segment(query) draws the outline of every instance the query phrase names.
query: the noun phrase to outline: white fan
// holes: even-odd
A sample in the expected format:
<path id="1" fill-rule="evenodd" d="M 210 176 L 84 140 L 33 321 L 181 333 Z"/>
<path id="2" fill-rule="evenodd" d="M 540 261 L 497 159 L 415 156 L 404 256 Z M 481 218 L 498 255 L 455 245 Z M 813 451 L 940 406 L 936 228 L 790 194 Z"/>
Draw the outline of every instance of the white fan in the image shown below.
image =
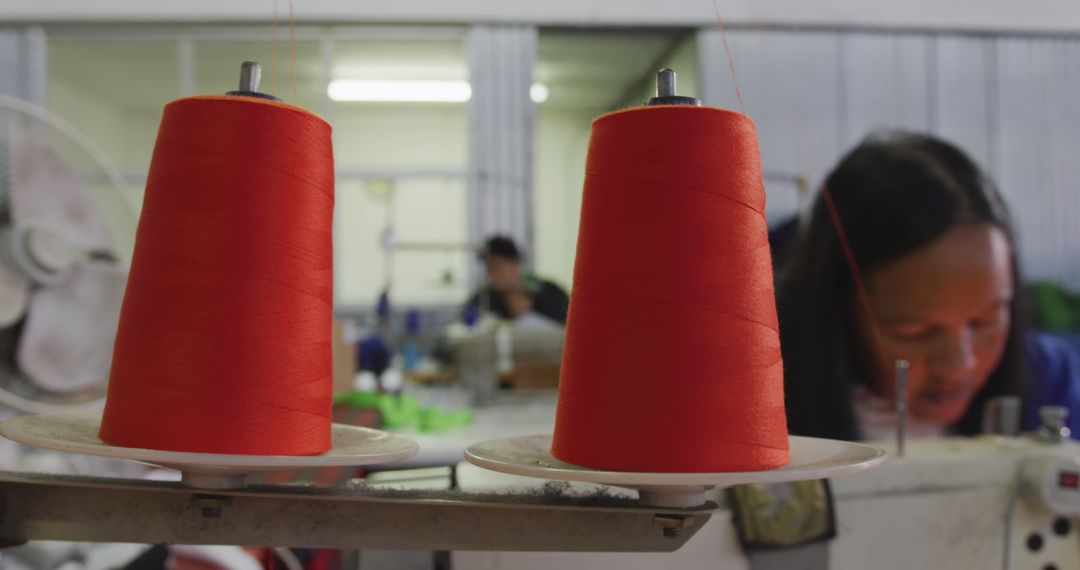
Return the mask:
<path id="1" fill-rule="evenodd" d="M 116 223 L 111 229 L 107 221 L 122 217 L 129 233 L 137 216 L 133 200 L 124 193 L 124 179 L 95 146 L 69 123 L 45 109 L 16 98 L 0 95 L 0 403 L 24 412 L 45 413 L 99 409 L 104 397 L 127 268 L 115 249 Z"/>

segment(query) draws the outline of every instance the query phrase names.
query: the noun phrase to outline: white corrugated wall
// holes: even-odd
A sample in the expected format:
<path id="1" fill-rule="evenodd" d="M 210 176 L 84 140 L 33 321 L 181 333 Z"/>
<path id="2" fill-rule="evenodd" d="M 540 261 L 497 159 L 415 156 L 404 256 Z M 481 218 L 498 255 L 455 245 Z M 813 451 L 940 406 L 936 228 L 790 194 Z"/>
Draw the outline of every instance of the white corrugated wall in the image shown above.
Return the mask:
<path id="1" fill-rule="evenodd" d="M 469 200 L 469 240 L 475 244 L 495 233 L 511 235 L 528 252 L 533 252 L 533 154 L 535 119 L 535 106 L 529 95 L 537 49 L 537 29 L 531 26 L 497 25 L 478 25 L 470 29 L 468 47 L 472 97 L 469 104 L 470 135 Z"/>
<path id="2" fill-rule="evenodd" d="M 962 146 L 998 181 L 1011 207 L 1019 229 L 1024 268 L 1029 279 L 1051 279 L 1080 290 L 1080 66 L 1080 38 L 903 32 L 814 31 L 741 29 L 728 32 L 746 110 L 758 125 L 765 171 L 807 176 L 815 188 L 840 155 L 873 129 L 900 128 L 930 131 Z M 705 30 L 699 33 L 702 96 L 708 104 L 739 108 L 718 30 Z M 779 219 L 796 211 L 796 191 L 789 183 L 767 181 L 770 218 Z"/>

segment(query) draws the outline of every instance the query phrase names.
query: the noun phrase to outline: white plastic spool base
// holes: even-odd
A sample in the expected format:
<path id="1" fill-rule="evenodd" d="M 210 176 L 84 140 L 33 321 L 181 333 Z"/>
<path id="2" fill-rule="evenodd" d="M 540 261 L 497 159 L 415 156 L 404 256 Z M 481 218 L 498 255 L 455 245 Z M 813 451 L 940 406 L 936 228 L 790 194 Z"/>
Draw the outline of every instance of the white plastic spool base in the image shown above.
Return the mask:
<path id="1" fill-rule="evenodd" d="M 300 456 L 274 456 L 180 452 L 110 446 L 98 438 L 101 421 L 101 414 L 57 414 L 14 417 L 0 422 L 0 435 L 17 442 L 50 450 L 137 461 L 177 470 L 182 473 L 182 483 L 188 487 L 211 490 L 225 490 L 242 488 L 248 475 L 263 472 L 272 472 L 317 467 L 358 466 L 396 462 L 412 457 L 418 451 L 418 444 L 408 437 L 369 428 L 332 424 L 332 449 L 320 455 Z"/>
<path id="2" fill-rule="evenodd" d="M 704 473 L 659 473 L 602 471 L 570 464 L 557 459 L 550 452 L 552 435 L 534 435 L 485 441 L 470 447 L 466 453 L 467 461 L 480 467 L 509 474 L 555 480 L 582 482 L 638 489 L 642 504 L 668 508 L 692 508 L 706 504 L 705 492 L 712 488 L 754 483 L 774 483 L 839 477 L 871 469 L 885 461 L 887 454 L 879 448 L 859 443 L 794 436 L 790 436 L 790 460 L 787 465 L 773 470 L 750 472 Z"/>

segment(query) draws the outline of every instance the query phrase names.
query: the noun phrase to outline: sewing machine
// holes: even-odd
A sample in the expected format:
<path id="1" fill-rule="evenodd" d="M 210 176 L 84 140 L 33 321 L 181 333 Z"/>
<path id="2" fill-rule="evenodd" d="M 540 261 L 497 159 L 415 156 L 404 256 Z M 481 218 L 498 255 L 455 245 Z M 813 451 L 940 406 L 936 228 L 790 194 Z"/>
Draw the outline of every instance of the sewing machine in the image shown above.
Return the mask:
<path id="1" fill-rule="evenodd" d="M 946 439 L 909 442 L 908 457 L 889 459 L 880 469 L 855 477 L 832 480 L 837 519 L 837 537 L 816 547 L 801 547 L 790 552 L 748 557 L 740 545 L 727 508 L 722 505 L 686 545 L 668 555 L 454 552 L 454 569 L 511 568 L 523 570 L 558 567 L 631 570 L 662 566 L 674 569 L 721 568 L 735 570 L 762 568 L 794 568 L 902 570 L 920 568 L 980 569 L 999 568 L 1016 569 L 1080 568 L 1080 539 L 1076 529 L 1080 503 L 1077 475 L 1080 470 L 1080 445 L 1071 441 L 1054 446 L 1026 438 L 987 437 L 975 439 Z M 464 468 L 458 477 L 463 489 L 485 490 L 530 484 L 524 479 L 506 480 L 475 469 Z M 720 495 L 712 499 L 722 504 Z"/>
<path id="2" fill-rule="evenodd" d="M 454 376 L 460 384 L 468 389 L 475 404 L 488 404 L 495 396 L 500 380 L 505 379 L 517 387 L 542 388 L 556 388 L 565 332 L 563 328 L 548 323 L 520 324 L 484 319 L 471 329 L 458 324 L 447 329 L 445 337 L 453 356 Z"/>

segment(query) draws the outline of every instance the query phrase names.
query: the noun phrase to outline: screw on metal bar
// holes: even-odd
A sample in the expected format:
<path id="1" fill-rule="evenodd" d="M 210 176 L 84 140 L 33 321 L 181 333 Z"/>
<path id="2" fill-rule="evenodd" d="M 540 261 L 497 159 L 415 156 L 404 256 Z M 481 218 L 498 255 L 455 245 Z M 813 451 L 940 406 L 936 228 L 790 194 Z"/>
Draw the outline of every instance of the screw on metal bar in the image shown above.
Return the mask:
<path id="1" fill-rule="evenodd" d="M 27 539 L 19 538 L 12 538 L 0 536 L 0 549 L 3 549 L 25 545 L 28 541 Z M 6 506 L 7 506 L 5 497 L 0 496 L 0 516 L 6 515 Z"/>
<path id="2" fill-rule="evenodd" d="M 217 495 L 194 495 L 192 498 L 192 505 L 201 512 L 204 518 L 220 518 L 222 514 L 224 507 L 228 505 L 230 501 L 228 497 Z"/>
<path id="3" fill-rule="evenodd" d="M 655 526 L 661 528 L 664 538 L 677 538 L 687 526 L 687 521 L 688 517 L 680 515 L 655 515 L 653 521 Z"/>
<path id="4" fill-rule="evenodd" d="M 1069 413 L 1069 409 L 1062 406 L 1041 406 L 1038 410 L 1038 414 L 1041 420 L 1042 425 L 1037 433 L 1037 438 L 1044 443 L 1060 444 L 1069 438 L 1071 434 L 1070 428 L 1066 426 Z"/>
<path id="5" fill-rule="evenodd" d="M 28 541 L 27 539 L 19 538 L 11 538 L 0 536 L 0 549 L 3 549 L 25 545 Z M 0 516 L 6 514 L 6 501 L 4 497 L 0 495 Z"/>

